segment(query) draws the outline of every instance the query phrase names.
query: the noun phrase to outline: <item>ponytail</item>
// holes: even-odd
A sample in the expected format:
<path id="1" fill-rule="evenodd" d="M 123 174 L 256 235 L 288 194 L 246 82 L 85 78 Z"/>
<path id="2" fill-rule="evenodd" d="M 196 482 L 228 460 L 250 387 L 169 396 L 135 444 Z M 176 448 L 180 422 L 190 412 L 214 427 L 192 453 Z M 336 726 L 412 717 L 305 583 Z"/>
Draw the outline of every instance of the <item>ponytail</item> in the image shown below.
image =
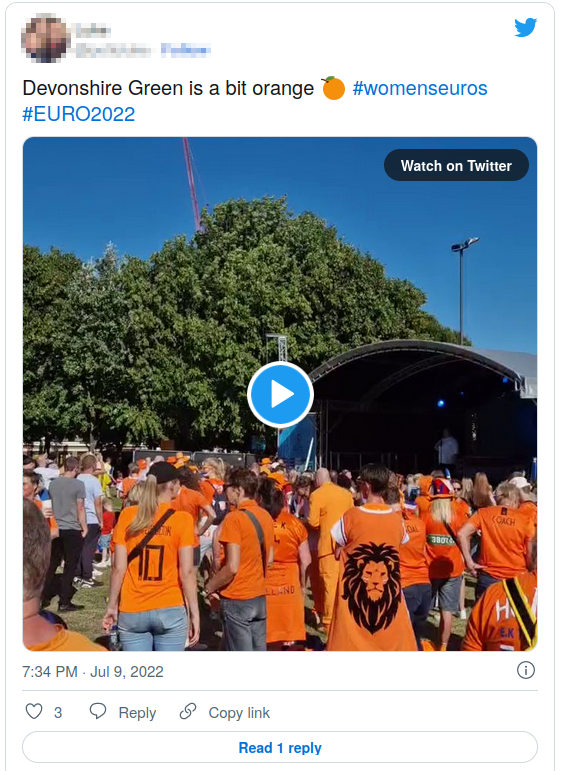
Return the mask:
<path id="1" fill-rule="evenodd" d="M 140 496 L 137 513 L 134 519 L 128 528 L 126 534 L 127 539 L 135 537 L 148 528 L 152 524 L 158 505 L 158 488 L 156 478 L 153 474 L 148 474 L 145 481 L 145 484 Z"/>
<path id="2" fill-rule="evenodd" d="M 434 521 L 450 524 L 452 520 L 453 513 L 452 498 L 437 498 L 432 500 L 431 509 L 431 516 Z"/>

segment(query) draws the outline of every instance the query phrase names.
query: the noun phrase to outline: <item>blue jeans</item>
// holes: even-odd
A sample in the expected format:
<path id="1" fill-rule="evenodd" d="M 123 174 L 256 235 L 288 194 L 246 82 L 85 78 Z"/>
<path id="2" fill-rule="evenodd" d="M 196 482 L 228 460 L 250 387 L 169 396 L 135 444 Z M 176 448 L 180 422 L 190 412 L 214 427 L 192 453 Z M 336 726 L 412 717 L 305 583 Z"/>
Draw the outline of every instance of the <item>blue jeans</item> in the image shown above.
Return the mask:
<path id="1" fill-rule="evenodd" d="M 481 596 L 491 584 L 497 583 L 500 579 L 495 578 L 488 573 L 484 571 L 479 571 L 478 574 L 476 588 L 475 598 L 477 602 Z"/>
<path id="2" fill-rule="evenodd" d="M 418 648 L 422 651 L 421 637 L 422 637 L 424 625 L 427 619 L 432 599 L 430 584 L 416 584 L 403 589 L 403 592 L 409 613 Z"/>
<path id="3" fill-rule="evenodd" d="M 118 625 L 119 638 L 123 651 L 184 651 L 187 637 L 188 623 L 186 608 L 182 606 L 173 607 L 135 613 L 119 612 Z"/>
<path id="4" fill-rule="evenodd" d="M 221 598 L 221 606 L 223 626 L 223 649 L 233 651 L 249 651 L 266 650 L 266 596 L 261 596 L 248 600 L 237 600 L 225 598 Z"/>

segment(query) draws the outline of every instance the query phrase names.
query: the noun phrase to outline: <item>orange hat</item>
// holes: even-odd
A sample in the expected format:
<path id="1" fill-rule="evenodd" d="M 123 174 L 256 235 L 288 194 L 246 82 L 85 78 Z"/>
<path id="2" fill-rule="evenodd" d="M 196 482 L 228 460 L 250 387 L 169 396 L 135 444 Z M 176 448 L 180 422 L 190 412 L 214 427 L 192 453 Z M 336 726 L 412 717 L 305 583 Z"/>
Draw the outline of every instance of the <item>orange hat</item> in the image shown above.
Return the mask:
<path id="1" fill-rule="evenodd" d="M 177 453 L 175 460 L 175 467 L 178 469 L 183 468 L 190 460 L 189 456 L 185 456 L 181 453 Z"/>
<path id="2" fill-rule="evenodd" d="M 147 462 L 146 460 L 142 458 L 137 461 L 137 464 L 140 469 L 143 470 L 147 468 Z"/>
<path id="3" fill-rule="evenodd" d="M 271 463 L 271 459 L 269 458 L 263 458 L 261 462 L 261 465 L 268 465 Z"/>
<path id="4" fill-rule="evenodd" d="M 174 464 L 176 463 L 176 457 L 174 456 L 169 456 L 167 459 L 167 463 Z"/>
<path id="5" fill-rule="evenodd" d="M 431 499 L 450 499 L 454 498 L 454 493 L 452 485 L 448 479 L 436 478 L 432 480 L 432 482 L 429 491 L 429 495 Z"/>
<path id="6" fill-rule="evenodd" d="M 420 490 L 421 495 L 427 495 L 432 482 L 432 476 L 421 476 L 418 481 L 418 485 Z"/>
<path id="7" fill-rule="evenodd" d="M 281 488 L 285 485 L 286 481 L 285 479 L 285 475 L 281 472 L 274 472 L 270 474 L 269 473 L 269 478 L 273 479 L 278 487 Z"/>

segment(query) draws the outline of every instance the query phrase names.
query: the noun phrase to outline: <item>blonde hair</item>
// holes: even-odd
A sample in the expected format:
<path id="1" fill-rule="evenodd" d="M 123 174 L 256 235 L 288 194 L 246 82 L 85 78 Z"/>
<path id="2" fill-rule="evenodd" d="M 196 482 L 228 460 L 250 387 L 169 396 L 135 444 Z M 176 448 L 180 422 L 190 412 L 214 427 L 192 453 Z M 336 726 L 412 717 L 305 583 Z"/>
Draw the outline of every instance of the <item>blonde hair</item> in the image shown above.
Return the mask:
<path id="1" fill-rule="evenodd" d="M 131 489 L 128 495 L 127 503 L 130 505 L 138 505 L 145 486 L 146 480 L 143 480 L 136 483 Z"/>
<path id="2" fill-rule="evenodd" d="M 211 457 L 206 459 L 203 464 L 203 468 L 209 468 L 213 470 L 215 478 L 222 481 L 225 479 L 226 467 L 224 462 L 219 458 Z"/>
<path id="3" fill-rule="evenodd" d="M 114 505 L 112 499 L 108 497 L 104 497 L 103 500 L 103 510 L 108 511 L 114 511 Z"/>
<path id="4" fill-rule="evenodd" d="M 139 495 L 139 501 L 136 514 L 134 519 L 127 529 L 126 536 L 127 539 L 132 538 L 139 534 L 151 526 L 158 506 L 158 497 L 159 491 L 155 475 L 148 474 Z M 134 485 L 137 487 L 142 485 Z"/>
<path id="5" fill-rule="evenodd" d="M 504 482 L 497 487 L 495 493 L 495 498 L 497 505 L 504 506 L 506 505 L 512 508 L 518 508 L 521 501 L 519 489 L 513 484 Z"/>
<path id="6" fill-rule="evenodd" d="M 437 498 L 432 500 L 431 507 L 431 516 L 436 521 L 450 524 L 453 516 L 453 512 L 452 499 L 448 498 Z"/>

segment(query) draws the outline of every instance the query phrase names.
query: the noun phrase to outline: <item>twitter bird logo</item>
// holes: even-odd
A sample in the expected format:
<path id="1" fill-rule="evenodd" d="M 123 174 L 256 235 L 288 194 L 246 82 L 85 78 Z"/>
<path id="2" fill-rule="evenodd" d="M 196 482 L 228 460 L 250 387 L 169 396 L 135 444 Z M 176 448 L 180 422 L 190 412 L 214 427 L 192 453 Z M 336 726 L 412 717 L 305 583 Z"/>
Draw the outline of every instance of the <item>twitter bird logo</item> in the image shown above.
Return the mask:
<path id="1" fill-rule="evenodd" d="M 522 23 L 515 19 L 515 25 L 518 33 L 515 37 L 526 37 L 530 35 L 534 30 L 537 20 L 538 19 L 529 18 L 523 23 Z"/>

